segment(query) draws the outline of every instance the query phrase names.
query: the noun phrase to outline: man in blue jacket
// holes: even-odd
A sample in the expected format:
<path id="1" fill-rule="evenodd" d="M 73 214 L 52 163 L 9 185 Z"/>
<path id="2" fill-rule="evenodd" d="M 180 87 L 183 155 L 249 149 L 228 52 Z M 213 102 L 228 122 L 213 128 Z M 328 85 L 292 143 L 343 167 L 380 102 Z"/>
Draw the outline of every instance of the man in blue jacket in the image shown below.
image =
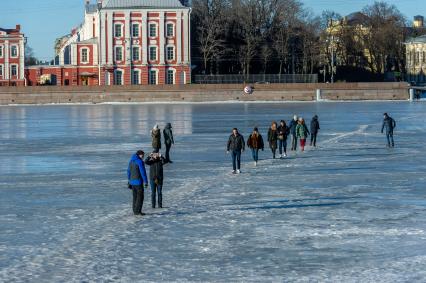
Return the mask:
<path id="1" fill-rule="evenodd" d="M 396 123 L 394 119 L 390 117 L 387 113 L 384 113 L 384 118 L 382 126 L 381 133 L 383 133 L 384 129 L 386 129 L 387 145 L 389 147 L 394 147 L 393 131 L 396 126 Z"/>
<path id="2" fill-rule="evenodd" d="M 135 215 L 145 215 L 142 213 L 142 209 L 144 197 L 144 188 L 148 187 L 148 181 L 144 163 L 143 159 L 144 157 L 144 153 L 142 150 L 138 150 L 135 154 L 133 154 L 129 162 L 127 172 L 129 188 L 133 190 L 133 211 Z"/>

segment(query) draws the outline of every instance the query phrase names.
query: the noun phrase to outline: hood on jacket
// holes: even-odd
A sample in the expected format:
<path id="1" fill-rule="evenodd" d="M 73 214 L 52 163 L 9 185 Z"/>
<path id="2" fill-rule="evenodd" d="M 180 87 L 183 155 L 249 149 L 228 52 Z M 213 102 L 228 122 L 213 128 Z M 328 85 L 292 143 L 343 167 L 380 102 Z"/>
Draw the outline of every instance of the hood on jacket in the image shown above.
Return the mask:
<path id="1" fill-rule="evenodd" d="M 317 115 L 313 116 L 312 120 L 313 119 L 314 120 L 318 120 L 318 116 Z"/>
<path id="2" fill-rule="evenodd" d="M 165 127 L 165 128 L 169 129 L 173 128 L 172 127 L 171 123 L 167 123 Z"/>
<path id="3" fill-rule="evenodd" d="M 131 161 L 136 161 L 141 160 L 137 154 L 136 153 L 131 156 Z"/>

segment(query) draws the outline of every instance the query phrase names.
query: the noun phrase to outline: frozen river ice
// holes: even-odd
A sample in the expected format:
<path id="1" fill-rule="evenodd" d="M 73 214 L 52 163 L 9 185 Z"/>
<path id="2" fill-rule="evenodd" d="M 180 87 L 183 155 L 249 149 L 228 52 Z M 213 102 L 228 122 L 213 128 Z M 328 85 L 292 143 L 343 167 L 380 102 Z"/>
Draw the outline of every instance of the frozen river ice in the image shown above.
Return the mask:
<path id="1" fill-rule="evenodd" d="M 286 282 L 291 281 L 386 282 L 396 281 L 421 282 L 426 281 L 426 104 L 402 102 L 361 102 L 355 103 L 197 104 L 18 106 L 0 107 L 0 282 L 96 282 L 115 281 L 126 282 L 195 281 L 209 282 L 250 281 Z M 246 138 L 254 126 L 258 126 L 264 137 L 270 121 L 284 119 L 288 121 L 295 112 L 309 119 L 315 114 L 319 115 L 321 126 L 318 149 L 292 154 L 285 160 L 272 160 L 268 149 L 261 153 L 258 167 L 253 167 L 249 152 L 243 154 L 242 175 L 231 176 L 230 156 L 225 155 L 225 144 L 232 128 L 237 126 Z M 164 210 L 151 210 L 149 203 L 150 193 L 145 196 L 144 217 L 133 217 L 130 206 L 131 196 L 127 184 L 125 172 L 130 155 L 140 148 L 148 151 L 150 147 L 149 129 L 157 122 L 162 127 L 167 122 L 173 123 L 176 145 L 172 150 L 173 163 L 165 166 Z M 380 129 L 383 112 L 389 112 L 397 123 L 394 149 L 387 149 Z"/>

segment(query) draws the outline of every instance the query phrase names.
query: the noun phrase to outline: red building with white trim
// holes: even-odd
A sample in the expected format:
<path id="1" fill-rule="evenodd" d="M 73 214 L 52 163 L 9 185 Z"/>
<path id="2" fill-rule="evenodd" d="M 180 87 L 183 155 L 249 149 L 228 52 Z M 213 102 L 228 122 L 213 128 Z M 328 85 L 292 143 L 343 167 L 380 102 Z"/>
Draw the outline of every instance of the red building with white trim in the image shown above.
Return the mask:
<path id="1" fill-rule="evenodd" d="M 97 4 L 92 4 L 87 0 L 85 8 L 85 21 L 79 28 L 75 29 L 68 35 L 59 39 L 56 45 L 57 55 L 55 61 L 55 66 L 36 66 L 27 68 L 27 77 L 30 85 L 36 85 L 42 74 L 51 74 L 54 78 L 54 85 L 130 85 L 163 84 L 183 84 L 190 83 L 190 8 L 185 6 L 178 0 L 98 0 Z"/>
<path id="2" fill-rule="evenodd" d="M 25 74 L 24 70 L 25 50 L 25 39 L 24 35 L 20 30 L 20 25 L 16 25 L 15 29 L 6 29 L 0 28 L 0 86 L 21 86 L 25 85 Z"/>

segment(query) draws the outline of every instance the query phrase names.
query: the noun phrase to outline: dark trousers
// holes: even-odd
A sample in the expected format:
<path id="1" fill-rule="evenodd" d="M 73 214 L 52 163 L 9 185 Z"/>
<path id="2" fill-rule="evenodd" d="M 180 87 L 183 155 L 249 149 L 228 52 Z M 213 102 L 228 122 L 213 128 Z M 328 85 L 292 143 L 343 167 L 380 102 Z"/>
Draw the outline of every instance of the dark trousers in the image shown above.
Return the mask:
<path id="1" fill-rule="evenodd" d="M 287 147 L 287 140 L 278 140 L 278 146 L 280 155 L 281 154 L 283 154 L 283 152 L 286 153 Z"/>
<path id="2" fill-rule="evenodd" d="M 390 146 L 394 147 L 394 145 L 393 132 L 387 132 L 386 134 L 388 146 L 390 147 Z"/>
<path id="3" fill-rule="evenodd" d="M 291 150 L 295 151 L 297 148 L 297 137 L 294 133 L 294 135 L 292 135 L 292 145 Z"/>
<path id="4" fill-rule="evenodd" d="M 252 156 L 254 161 L 257 162 L 258 160 L 258 155 L 259 149 L 252 148 Z"/>
<path id="5" fill-rule="evenodd" d="M 166 147 L 165 158 L 168 163 L 170 161 L 170 157 L 169 153 L 170 155 L 171 144 L 166 144 Z"/>
<path id="6" fill-rule="evenodd" d="M 311 138 L 310 145 L 316 146 L 317 133 L 311 133 Z"/>
<path id="7" fill-rule="evenodd" d="M 233 169 L 234 171 L 238 169 L 238 170 L 240 169 L 241 161 L 241 150 L 233 150 L 231 154 L 232 154 L 232 159 Z"/>
<path id="8" fill-rule="evenodd" d="M 144 190 L 142 186 L 141 185 L 137 185 L 137 186 L 132 185 L 133 197 L 133 212 L 135 215 L 140 214 L 141 214 L 142 210 L 143 203 L 144 197 Z"/>
<path id="9" fill-rule="evenodd" d="M 156 206 L 156 199 L 158 193 L 158 207 L 162 208 L 162 186 L 160 183 L 158 184 L 155 183 L 155 179 L 151 179 L 150 181 L 151 185 L 151 196 L 152 208 L 155 208 Z"/>

